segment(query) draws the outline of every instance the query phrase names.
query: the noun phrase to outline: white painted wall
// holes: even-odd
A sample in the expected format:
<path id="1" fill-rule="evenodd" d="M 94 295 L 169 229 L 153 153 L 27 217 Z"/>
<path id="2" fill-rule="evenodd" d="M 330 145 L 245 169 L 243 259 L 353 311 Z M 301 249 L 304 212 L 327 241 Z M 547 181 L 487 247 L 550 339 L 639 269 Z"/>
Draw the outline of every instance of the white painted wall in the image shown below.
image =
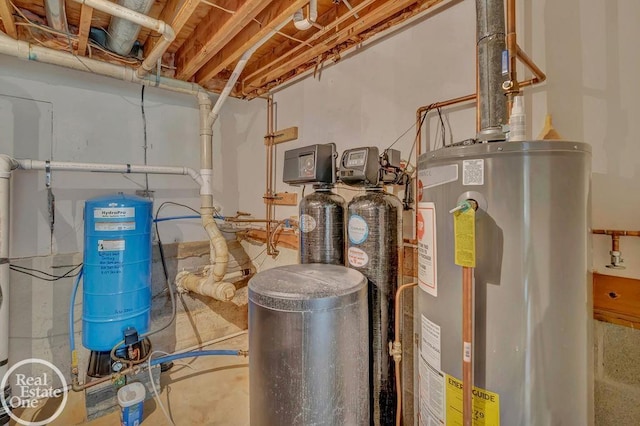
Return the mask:
<path id="1" fill-rule="evenodd" d="M 518 35 L 520 44 L 548 75 L 547 84 L 524 90 L 529 137 L 536 137 L 542 129 L 546 113 L 552 114 L 554 125 L 566 139 L 589 142 L 593 150 L 592 224 L 594 228 L 639 229 L 640 200 L 637 190 L 640 171 L 640 145 L 637 141 L 640 130 L 640 85 L 636 84 L 640 67 L 640 50 L 633 45 L 640 35 L 640 3 L 626 0 L 593 2 L 585 0 L 518 1 Z M 325 68 L 317 79 L 309 77 L 277 92 L 278 128 L 300 126 L 300 140 L 277 146 L 276 173 L 277 191 L 300 191 L 281 182 L 283 151 L 316 143 L 336 142 L 340 153 L 346 148 L 370 145 L 386 148 L 413 123 L 416 109 L 420 106 L 474 92 L 475 40 L 475 2 L 455 2 L 447 9 L 363 48 L 357 55 Z M 266 115 L 264 101 L 253 101 L 248 106 L 235 104 L 232 116 L 241 130 L 234 141 L 240 157 L 238 178 L 240 209 L 264 216 L 263 202 L 265 159 L 255 152 L 264 151 L 262 139 L 265 123 L 253 117 Z M 622 238 L 622 250 L 628 267 L 623 272 L 606 269 L 610 240 L 602 236 L 593 237 L 594 270 L 640 278 L 640 238 Z M 474 136 L 475 110 L 462 107 L 447 112 L 454 142 Z M 396 144 L 405 157 L 414 141 L 411 131 Z M 435 118 L 431 115 L 428 126 L 432 148 L 437 143 Z M 295 207 L 277 207 L 278 218 L 297 214 Z M 521 79 L 528 75 L 522 68 L 519 72 Z"/>
<path id="2" fill-rule="evenodd" d="M 141 111 L 141 86 L 89 74 L 31 62 L 26 62 L 4 56 L 0 60 L 2 71 L 0 78 L 0 124 L 3 134 L 0 140 L 0 151 L 21 158 L 50 159 L 61 161 L 108 162 L 143 164 L 143 125 Z M 144 175 L 101 174 L 60 172 L 53 173 L 53 193 L 55 197 L 55 228 L 52 236 L 49 227 L 44 172 L 20 171 L 13 174 L 11 258 L 82 251 L 83 201 L 95 196 L 122 191 L 131 193 L 144 187 Z M 195 97 L 146 88 L 145 95 L 148 147 L 148 163 L 154 165 L 178 165 L 200 169 L 197 103 Z M 214 197 L 224 212 L 234 213 L 237 208 L 236 170 L 233 150 L 221 145 L 221 127 L 218 123 L 214 129 Z M 199 188 L 189 177 L 149 175 L 149 188 L 155 191 L 155 208 L 168 199 L 199 208 Z M 204 240 L 206 236 L 198 221 L 164 222 L 160 225 L 163 242 Z M 166 207 L 161 215 L 188 214 L 183 208 Z"/>

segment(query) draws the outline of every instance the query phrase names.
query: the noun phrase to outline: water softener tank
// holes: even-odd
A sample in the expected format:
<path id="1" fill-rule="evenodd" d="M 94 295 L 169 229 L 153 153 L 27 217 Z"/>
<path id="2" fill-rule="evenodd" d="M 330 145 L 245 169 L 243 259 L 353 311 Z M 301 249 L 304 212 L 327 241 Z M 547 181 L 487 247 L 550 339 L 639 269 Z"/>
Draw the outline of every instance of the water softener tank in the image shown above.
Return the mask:
<path id="1" fill-rule="evenodd" d="M 90 199 L 85 203 L 83 307 L 83 346 L 94 351 L 109 351 L 124 338 L 124 330 L 130 327 L 135 328 L 139 334 L 148 332 L 150 324 L 151 296 L 151 247 L 152 201 L 132 195 L 117 194 Z"/>
<path id="2" fill-rule="evenodd" d="M 395 372 L 394 361 L 389 354 L 388 343 L 394 339 L 394 308 L 395 294 L 398 286 L 400 254 L 402 239 L 402 216 L 403 206 L 399 199 L 377 187 L 366 189 L 365 195 L 355 197 L 348 205 L 348 236 L 349 242 L 348 257 L 349 265 L 367 277 L 369 286 L 371 341 L 370 339 L 371 385 L 371 425 L 394 425 L 396 413 Z"/>
<path id="3" fill-rule="evenodd" d="M 344 255 L 345 249 L 344 227 L 346 206 L 345 200 L 339 195 L 331 191 L 331 186 L 317 184 L 315 192 L 303 198 L 300 204 L 300 264 L 317 263 L 344 265 L 345 261 Z"/>
<path id="4" fill-rule="evenodd" d="M 267 270 L 258 274 L 249 281 L 250 418 L 252 426 L 369 425 L 369 397 L 367 280 L 359 272 L 338 265 L 309 264 L 286 266 Z"/>

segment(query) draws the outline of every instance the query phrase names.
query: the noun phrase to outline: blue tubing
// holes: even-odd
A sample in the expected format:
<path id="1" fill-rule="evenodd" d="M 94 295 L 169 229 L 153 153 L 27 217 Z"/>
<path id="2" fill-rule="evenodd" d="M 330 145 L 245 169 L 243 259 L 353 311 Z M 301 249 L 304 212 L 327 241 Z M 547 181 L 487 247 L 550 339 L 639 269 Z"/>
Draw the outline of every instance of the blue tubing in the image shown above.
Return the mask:
<path id="1" fill-rule="evenodd" d="M 70 300 L 69 313 L 69 342 L 71 353 L 75 350 L 74 325 L 74 309 L 76 296 L 80 281 L 82 277 L 83 273 L 83 268 L 82 266 L 79 272 L 74 283 L 74 287 L 73 287 Z"/>
<path id="2" fill-rule="evenodd" d="M 202 356 L 240 356 L 240 350 L 206 350 L 204 351 L 198 351 L 175 354 L 153 359 L 150 361 L 150 365 L 153 366 L 163 363 L 172 362 L 170 361 L 187 358 L 192 358 Z"/>
<path id="3" fill-rule="evenodd" d="M 199 219 L 202 217 L 198 215 L 182 215 L 184 216 L 179 216 L 165 217 L 154 219 L 154 222 L 161 222 L 174 220 L 189 219 Z M 225 220 L 224 216 L 215 215 L 214 218 L 216 219 Z"/>

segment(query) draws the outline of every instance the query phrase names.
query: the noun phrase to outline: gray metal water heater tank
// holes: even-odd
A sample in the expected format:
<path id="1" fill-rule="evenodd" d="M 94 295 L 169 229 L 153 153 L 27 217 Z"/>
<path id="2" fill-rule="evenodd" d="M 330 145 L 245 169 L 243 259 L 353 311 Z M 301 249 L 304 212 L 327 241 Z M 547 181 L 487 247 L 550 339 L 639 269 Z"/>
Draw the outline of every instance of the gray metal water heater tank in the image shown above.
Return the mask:
<path id="1" fill-rule="evenodd" d="M 337 265 L 306 264 L 285 266 L 263 271 L 249 281 L 250 420 L 252 426 L 343 425 L 369 425 L 369 370 L 367 280 L 360 272 Z"/>

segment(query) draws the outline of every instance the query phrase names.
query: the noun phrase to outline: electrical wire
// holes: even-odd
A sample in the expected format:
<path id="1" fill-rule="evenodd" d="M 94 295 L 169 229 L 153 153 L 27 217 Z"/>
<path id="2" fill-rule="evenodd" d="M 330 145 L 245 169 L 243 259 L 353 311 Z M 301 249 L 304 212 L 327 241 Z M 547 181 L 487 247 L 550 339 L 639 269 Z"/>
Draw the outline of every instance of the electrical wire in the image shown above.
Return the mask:
<path id="1" fill-rule="evenodd" d="M 76 277 L 81 274 L 82 269 L 78 270 L 78 268 L 81 268 L 83 264 L 74 265 L 70 270 L 61 275 L 55 275 L 39 270 L 11 264 L 10 269 L 16 272 L 31 276 L 42 281 L 53 282 L 66 278 L 71 278 Z M 36 275 L 37 274 L 45 275 L 43 276 L 45 277 Z"/>
<path id="2" fill-rule="evenodd" d="M 145 111 L 144 104 L 144 100 L 145 86 L 143 83 L 141 90 L 141 111 L 143 127 L 143 138 L 144 164 L 146 167 L 148 160 L 147 153 L 148 149 L 147 130 L 147 124 Z M 145 173 L 145 189 L 147 196 L 149 192 L 149 180 L 148 173 Z"/>

